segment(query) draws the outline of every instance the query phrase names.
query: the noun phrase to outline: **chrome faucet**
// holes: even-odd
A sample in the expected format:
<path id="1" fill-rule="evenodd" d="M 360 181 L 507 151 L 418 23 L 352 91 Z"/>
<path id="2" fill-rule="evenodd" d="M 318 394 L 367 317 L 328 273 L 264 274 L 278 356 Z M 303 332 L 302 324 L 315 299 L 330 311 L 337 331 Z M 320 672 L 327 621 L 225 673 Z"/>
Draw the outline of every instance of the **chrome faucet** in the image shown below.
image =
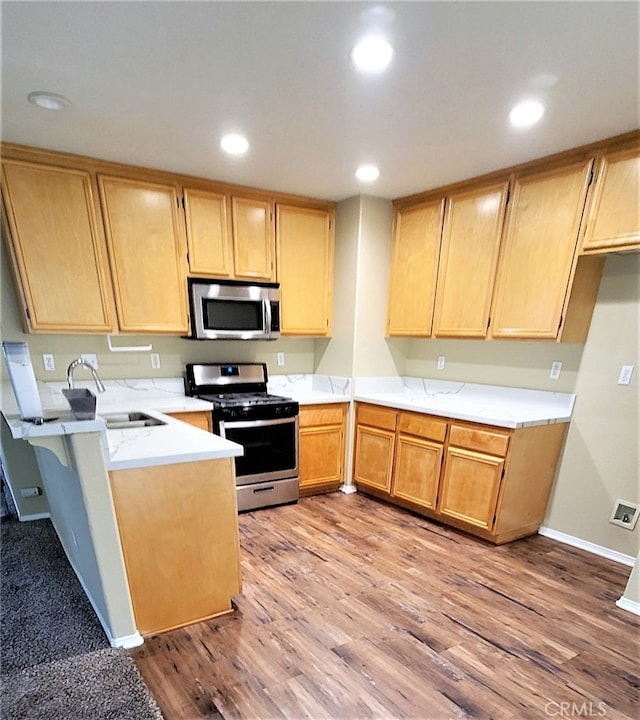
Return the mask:
<path id="1" fill-rule="evenodd" d="M 67 369 L 67 380 L 69 389 L 73 389 L 74 385 L 73 374 L 75 369 L 79 366 L 83 366 L 89 369 L 96 384 L 97 389 L 99 393 L 105 392 L 105 388 L 94 367 L 87 361 L 81 357 L 79 357 L 70 363 Z"/>

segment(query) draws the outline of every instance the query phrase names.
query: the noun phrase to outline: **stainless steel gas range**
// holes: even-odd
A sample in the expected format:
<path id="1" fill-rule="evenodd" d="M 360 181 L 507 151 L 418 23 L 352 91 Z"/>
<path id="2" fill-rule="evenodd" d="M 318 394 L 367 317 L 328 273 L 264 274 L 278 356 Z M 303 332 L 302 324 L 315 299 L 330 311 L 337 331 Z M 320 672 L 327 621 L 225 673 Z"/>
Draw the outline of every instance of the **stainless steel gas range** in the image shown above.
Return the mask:
<path id="1" fill-rule="evenodd" d="M 269 394 L 267 390 L 268 373 L 265 363 L 229 363 L 186 364 L 186 393 L 213 403 L 212 419 L 214 433 L 244 446 L 244 455 L 235 459 L 238 508 L 239 512 L 298 501 L 298 403 L 288 398 Z"/>

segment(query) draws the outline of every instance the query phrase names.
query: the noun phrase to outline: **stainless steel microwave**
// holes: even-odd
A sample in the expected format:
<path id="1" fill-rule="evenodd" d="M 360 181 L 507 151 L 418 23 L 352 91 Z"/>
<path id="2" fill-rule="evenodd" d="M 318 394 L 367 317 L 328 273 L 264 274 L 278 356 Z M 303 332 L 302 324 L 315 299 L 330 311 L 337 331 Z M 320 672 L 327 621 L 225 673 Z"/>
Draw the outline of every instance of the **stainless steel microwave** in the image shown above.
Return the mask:
<path id="1" fill-rule="evenodd" d="M 275 283 L 250 283 L 216 280 L 206 280 L 190 278 L 188 282 L 191 319 L 191 337 L 197 339 L 258 340 L 273 340 L 280 337 L 280 292 L 279 285 Z"/>

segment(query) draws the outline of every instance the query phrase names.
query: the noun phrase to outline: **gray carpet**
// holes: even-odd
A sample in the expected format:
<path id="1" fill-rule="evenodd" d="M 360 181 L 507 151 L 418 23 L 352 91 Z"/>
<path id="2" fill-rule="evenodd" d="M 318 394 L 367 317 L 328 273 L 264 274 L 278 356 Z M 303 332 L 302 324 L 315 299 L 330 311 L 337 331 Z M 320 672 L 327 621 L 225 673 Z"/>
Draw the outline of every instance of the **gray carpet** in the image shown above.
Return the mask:
<path id="1" fill-rule="evenodd" d="M 2 518 L 1 570 L 0 603 L 1 612 L 0 635 L 2 689 L 0 717 L 8 719 L 51 720 L 162 720 L 162 715 L 126 651 L 112 648 L 64 553 L 51 523 L 47 520 L 20 523 L 12 518 Z"/>

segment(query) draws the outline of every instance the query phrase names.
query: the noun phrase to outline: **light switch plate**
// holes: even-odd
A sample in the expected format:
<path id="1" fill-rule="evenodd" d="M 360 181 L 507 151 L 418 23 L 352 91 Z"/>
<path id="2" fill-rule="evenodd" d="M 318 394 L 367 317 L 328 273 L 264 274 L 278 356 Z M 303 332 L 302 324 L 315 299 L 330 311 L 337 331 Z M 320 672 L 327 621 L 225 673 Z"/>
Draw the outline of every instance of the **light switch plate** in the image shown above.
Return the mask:
<path id="1" fill-rule="evenodd" d="M 440 370 L 444 370 L 445 366 L 445 356 L 441 355 L 439 355 L 437 361 L 437 369 Z"/>
<path id="2" fill-rule="evenodd" d="M 151 353 L 150 355 L 151 367 L 154 369 L 159 369 L 161 366 L 159 353 Z"/>
<path id="3" fill-rule="evenodd" d="M 285 356 L 284 352 L 278 352 L 277 355 L 277 365 L 282 367 L 285 363 Z"/>
<path id="4" fill-rule="evenodd" d="M 96 353 L 82 353 L 81 358 L 92 365 L 95 370 L 97 370 L 99 366 L 98 365 L 98 361 Z"/>

